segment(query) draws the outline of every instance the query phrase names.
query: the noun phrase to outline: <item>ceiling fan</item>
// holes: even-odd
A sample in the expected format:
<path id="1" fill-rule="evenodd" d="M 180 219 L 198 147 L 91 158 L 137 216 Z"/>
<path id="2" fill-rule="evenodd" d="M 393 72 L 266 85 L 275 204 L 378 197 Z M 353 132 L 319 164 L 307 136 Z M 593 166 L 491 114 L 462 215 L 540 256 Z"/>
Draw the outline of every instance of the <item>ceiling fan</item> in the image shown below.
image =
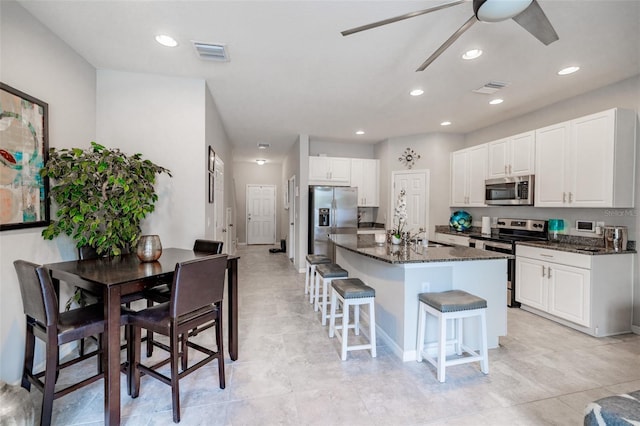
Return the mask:
<path id="1" fill-rule="evenodd" d="M 511 18 L 522 27 L 547 46 L 559 38 L 553 27 L 540 6 L 536 0 L 473 0 L 473 8 L 474 14 L 439 47 L 416 71 L 423 71 L 477 21 L 488 22 L 500 22 Z M 413 12 L 350 29 L 340 33 L 345 36 L 414 17 L 454 6 L 469 1 L 467 0 L 458 0 L 430 8 Z"/>

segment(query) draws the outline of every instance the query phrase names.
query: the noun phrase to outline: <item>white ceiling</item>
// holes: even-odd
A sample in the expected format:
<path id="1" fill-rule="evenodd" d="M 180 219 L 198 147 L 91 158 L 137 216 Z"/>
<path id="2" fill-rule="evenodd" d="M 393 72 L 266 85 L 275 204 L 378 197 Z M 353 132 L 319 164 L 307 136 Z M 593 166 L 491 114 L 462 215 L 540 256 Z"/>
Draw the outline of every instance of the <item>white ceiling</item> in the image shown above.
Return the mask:
<path id="1" fill-rule="evenodd" d="M 310 135 L 311 139 L 370 143 L 397 136 L 443 131 L 465 133 L 508 119 L 576 95 L 640 74 L 640 0 L 543 0 L 538 1 L 559 35 L 560 40 L 546 47 L 511 20 L 499 23 L 477 23 L 422 73 L 414 70 L 472 14 L 471 2 L 346 37 L 339 35 L 341 30 L 444 3 L 440 1 L 267 1 L 117 1 L 21 0 L 21 4 L 96 68 L 160 74 L 206 79 L 232 143 L 236 160 L 254 160 L 259 157 L 279 162 L 300 133 Z M 227 44 L 231 62 L 205 62 L 197 58 L 190 40 Z M 506 101 L 498 106 L 487 105 L 491 97 L 470 92 L 493 80 L 511 83 L 498 94 Z M 181 44 L 171 50 L 153 41 L 157 33 L 171 34 Z M 463 61 L 459 56 L 470 48 L 480 48 L 486 53 L 475 61 Z M 557 76 L 556 72 L 567 65 L 579 65 L 582 70 L 571 76 Z M 425 89 L 425 95 L 413 98 L 407 93 L 416 86 Z M 272 144 L 267 153 L 257 150 L 258 141 Z M 438 124 L 447 119 L 454 123 L 445 129 Z M 358 128 L 367 132 L 363 137 L 353 134 Z"/>

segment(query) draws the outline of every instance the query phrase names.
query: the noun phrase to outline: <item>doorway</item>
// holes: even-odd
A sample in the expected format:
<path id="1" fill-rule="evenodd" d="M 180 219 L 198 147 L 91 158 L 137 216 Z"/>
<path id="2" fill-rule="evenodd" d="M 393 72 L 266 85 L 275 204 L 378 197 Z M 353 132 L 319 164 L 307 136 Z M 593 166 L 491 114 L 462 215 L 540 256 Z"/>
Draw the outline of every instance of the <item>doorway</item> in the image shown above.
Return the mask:
<path id="1" fill-rule="evenodd" d="M 411 170 L 409 171 L 396 171 L 392 172 L 392 198 L 390 204 L 390 215 L 392 225 L 393 223 L 393 212 L 400 194 L 400 191 L 404 189 L 406 194 L 407 210 L 407 226 L 412 235 L 418 233 L 421 228 L 428 232 L 429 218 L 429 198 L 430 174 L 429 170 Z"/>
<path id="2" fill-rule="evenodd" d="M 296 209 L 295 196 L 295 186 L 296 178 L 294 174 L 288 181 L 287 192 L 287 201 L 286 206 L 288 209 L 288 217 L 289 229 L 287 241 L 287 253 L 288 257 L 291 261 L 295 263 L 295 213 Z"/>
<path id="3" fill-rule="evenodd" d="M 246 206 L 247 211 L 246 220 L 247 244 L 275 244 L 275 233 L 276 229 L 275 222 L 276 219 L 275 214 L 276 185 L 258 185 L 248 184 L 246 192 Z"/>

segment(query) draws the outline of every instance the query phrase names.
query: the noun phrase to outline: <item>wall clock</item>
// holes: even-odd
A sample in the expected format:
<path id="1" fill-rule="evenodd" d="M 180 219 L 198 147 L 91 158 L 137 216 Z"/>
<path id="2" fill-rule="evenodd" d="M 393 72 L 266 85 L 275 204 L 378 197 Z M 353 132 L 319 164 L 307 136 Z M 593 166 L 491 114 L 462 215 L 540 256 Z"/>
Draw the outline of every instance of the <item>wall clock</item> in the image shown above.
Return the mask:
<path id="1" fill-rule="evenodd" d="M 411 169 L 415 162 L 415 160 L 420 159 L 420 155 L 416 153 L 413 149 L 409 148 L 406 148 L 404 152 L 398 159 L 401 163 L 402 163 L 409 169 Z"/>

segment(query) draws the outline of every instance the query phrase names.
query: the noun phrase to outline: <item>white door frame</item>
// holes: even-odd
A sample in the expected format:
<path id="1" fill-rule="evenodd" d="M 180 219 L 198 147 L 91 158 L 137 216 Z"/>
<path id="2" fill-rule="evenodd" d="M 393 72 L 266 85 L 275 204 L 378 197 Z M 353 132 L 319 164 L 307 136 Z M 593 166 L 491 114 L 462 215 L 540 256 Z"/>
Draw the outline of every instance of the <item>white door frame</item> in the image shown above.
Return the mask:
<path id="1" fill-rule="evenodd" d="M 296 209 L 295 196 L 295 190 L 296 176 L 292 175 L 288 180 L 287 190 L 288 210 L 288 224 L 287 252 L 287 256 L 292 262 L 295 261 L 295 246 L 296 248 L 295 239 L 295 232 L 296 226 L 295 213 Z"/>
<path id="2" fill-rule="evenodd" d="M 226 229 L 225 224 L 226 220 L 225 215 L 224 188 L 225 186 L 224 163 L 220 157 L 216 155 L 214 163 L 214 187 L 213 191 L 214 197 L 214 240 L 223 241 L 223 247 L 228 246 Z"/>
<path id="3" fill-rule="evenodd" d="M 425 174 L 425 201 L 424 199 L 425 206 L 425 230 L 427 235 L 429 235 L 429 213 L 430 205 L 429 201 L 430 197 L 430 169 L 420 169 L 418 170 L 402 170 L 392 171 L 391 178 L 391 182 L 389 198 L 390 199 L 389 208 L 389 223 L 386 224 L 389 229 L 393 229 L 393 220 L 396 201 L 394 197 L 396 176 L 400 174 Z"/>

